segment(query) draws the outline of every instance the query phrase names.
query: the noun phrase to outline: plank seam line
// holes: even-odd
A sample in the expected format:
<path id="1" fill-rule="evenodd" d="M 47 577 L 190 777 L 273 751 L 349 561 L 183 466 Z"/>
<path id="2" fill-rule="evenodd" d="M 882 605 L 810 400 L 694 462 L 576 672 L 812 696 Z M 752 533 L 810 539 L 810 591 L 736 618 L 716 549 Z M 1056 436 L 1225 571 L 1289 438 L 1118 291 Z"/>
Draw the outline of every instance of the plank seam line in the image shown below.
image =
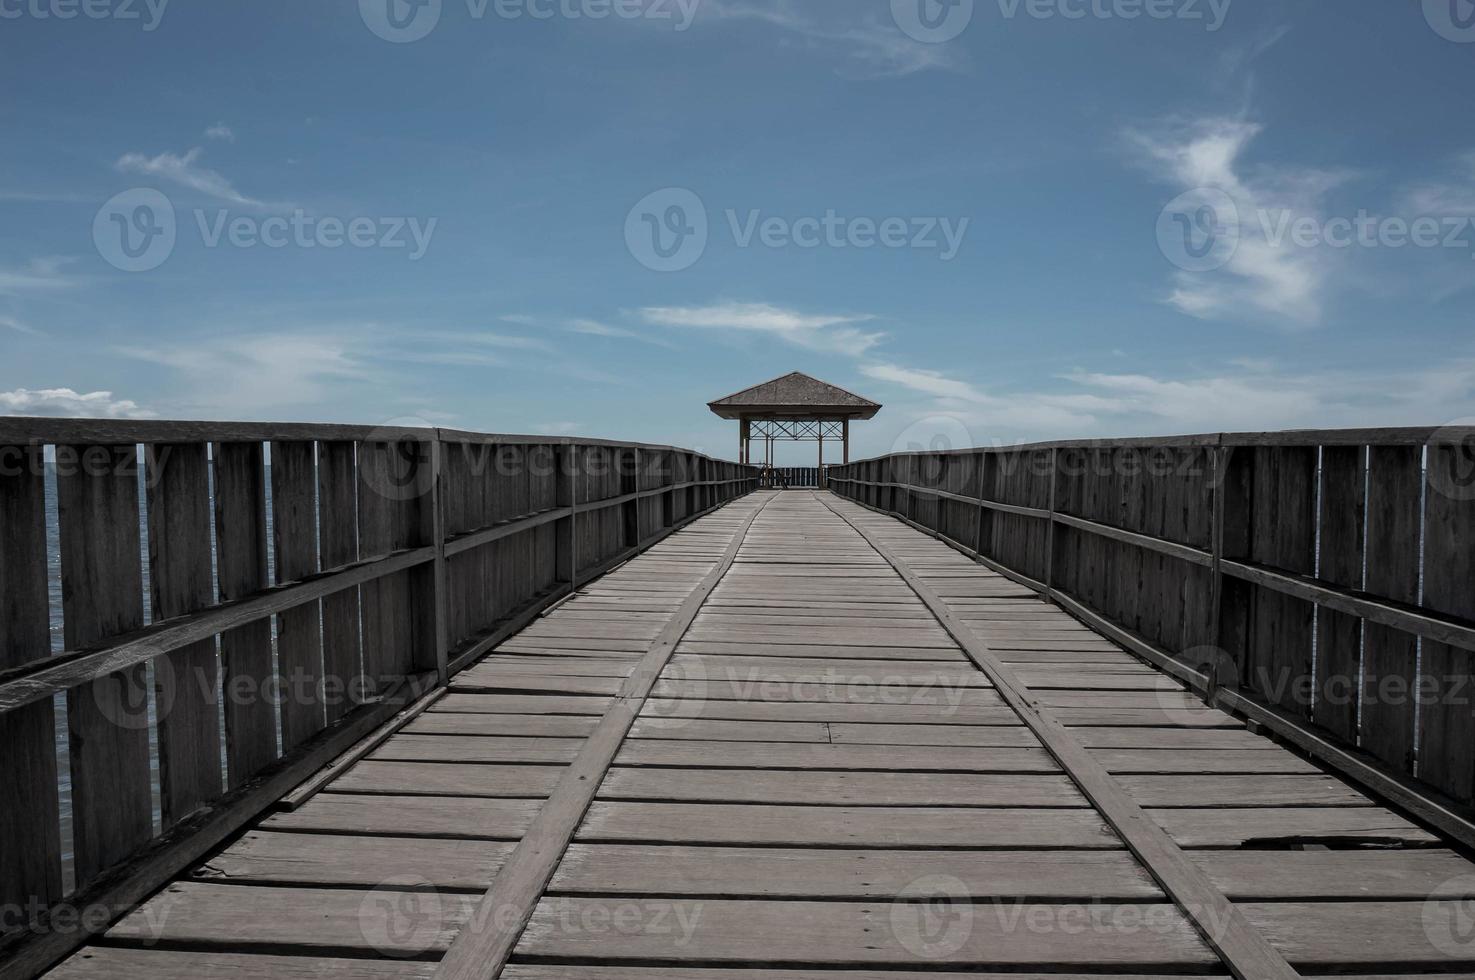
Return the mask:
<path id="1" fill-rule="evenodd" d="M 599 722 L 484 895 L 471 918 L 456 937 L 434 973 L 435 980 L 495 980 L 500 977 L 537 905 L 656 681 L 705 602 L 732 565 L 751 527 L 774 497 L 770 496 L 742 521 L 720 559 L 685 598 L 629 676 Z"/>
<path id="2" fill-rule="evenodd" d="M 964 621 L 884 543 L 828 501 L 815 494 L 811 496 L 856 531 L 902 577 L 974 663 L 983 671 L 1123 841 L 1239 980 L 1290 980 L 1300 975 L 1199 868 L 1054 715 Z"/>

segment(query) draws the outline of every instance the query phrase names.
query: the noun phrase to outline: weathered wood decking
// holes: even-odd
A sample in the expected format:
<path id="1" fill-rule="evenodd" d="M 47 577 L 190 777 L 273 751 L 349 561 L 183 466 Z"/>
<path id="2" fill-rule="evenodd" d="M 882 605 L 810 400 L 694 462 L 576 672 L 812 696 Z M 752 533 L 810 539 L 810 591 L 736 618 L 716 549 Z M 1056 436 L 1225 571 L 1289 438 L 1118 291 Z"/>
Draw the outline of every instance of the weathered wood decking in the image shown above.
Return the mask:
<path id="1" fill-rule="evenodd" d="M 1202 702 L 1038 597 L 906 525 L 825 493 L 751 494 L 702 519 L 594 583 L 463 672 L 429 709 L 297 809 L 272 815 L 52 972 L 61 978 L 408 977 L 495 975 L 523 980 L 907 979 L 968 973 L 1189 975 L 1402 974 L 1475 969 L 1458 901 L 1475 895 L 1475 865 L 1363 794 Z"/>

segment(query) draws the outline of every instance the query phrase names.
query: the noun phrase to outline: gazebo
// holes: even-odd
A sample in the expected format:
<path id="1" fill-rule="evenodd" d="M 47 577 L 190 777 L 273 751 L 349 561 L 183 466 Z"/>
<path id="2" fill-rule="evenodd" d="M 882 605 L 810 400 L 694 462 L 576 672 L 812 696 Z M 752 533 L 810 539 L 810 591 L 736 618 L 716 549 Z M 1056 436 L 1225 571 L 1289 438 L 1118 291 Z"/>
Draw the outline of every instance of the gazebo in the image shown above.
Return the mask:
<path id="1" fill-rule="evenodd" d="M 851 420 L 866 420 L 874 417 L 883 405 L 800 372 L 793 372 L 709 403 L 709 408 L 721 418 L 740 421 L 740 462 L 753 464 L 752 441 L 762 440 L 764 451 L 761 462 L 772 466 L 774 441 L 816 441 L 818 446 L 819 483 L 824 482 L 824 444 L 826 439 L 843 444 L 843 462 L 849 463 L 849 430 Z"/>

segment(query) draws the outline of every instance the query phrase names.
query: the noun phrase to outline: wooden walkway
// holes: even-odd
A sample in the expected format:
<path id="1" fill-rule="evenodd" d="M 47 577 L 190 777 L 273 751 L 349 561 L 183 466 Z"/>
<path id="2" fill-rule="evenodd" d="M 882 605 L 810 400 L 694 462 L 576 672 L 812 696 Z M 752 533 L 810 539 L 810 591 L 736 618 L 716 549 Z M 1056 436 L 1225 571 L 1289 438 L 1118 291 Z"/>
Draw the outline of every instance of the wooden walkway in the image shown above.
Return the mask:
<path id="1" fill-rule="evenodd" d="M 430 708 L 294 811 L 275 813 L 50 974 L 68 980 L 477 976 L 532 980 L 913 980 L 983 973 L 1122 976 L 1475 973 L 1475 947 L 1461 901 L 1475 895 L 1475 865 L 1348 785 L 1215 710 L 1031 593 L 905 525 L 823 492 L 753 493 L 702 519 L 586 588 L 460 675 Z"/>

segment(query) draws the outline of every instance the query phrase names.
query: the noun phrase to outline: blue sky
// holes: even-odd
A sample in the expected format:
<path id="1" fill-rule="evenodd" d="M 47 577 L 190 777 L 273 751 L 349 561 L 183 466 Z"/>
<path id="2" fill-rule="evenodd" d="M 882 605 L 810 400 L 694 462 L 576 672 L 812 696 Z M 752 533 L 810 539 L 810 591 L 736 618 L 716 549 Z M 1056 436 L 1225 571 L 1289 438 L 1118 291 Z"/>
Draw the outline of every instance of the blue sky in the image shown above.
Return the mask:
<path id="1" fill-rule="evenodd" d="M 0 0 L 0 412 L 381 422 L 400 418 L 488 431 L 568 433 L 677 443 L 732 455 L 735 427 L 707 414 L 704 402 L 790 370 L 804 370 L 887 404 L 855 434 L 859 454 L 910 445 L 1311 426 L 1441 424 L 1475 414 L 1475 136 L 1467 103 L 1475 73 L 1475 9 L 1468 0 L 1022 0 L 584 0 L 101 0 Z"/>

